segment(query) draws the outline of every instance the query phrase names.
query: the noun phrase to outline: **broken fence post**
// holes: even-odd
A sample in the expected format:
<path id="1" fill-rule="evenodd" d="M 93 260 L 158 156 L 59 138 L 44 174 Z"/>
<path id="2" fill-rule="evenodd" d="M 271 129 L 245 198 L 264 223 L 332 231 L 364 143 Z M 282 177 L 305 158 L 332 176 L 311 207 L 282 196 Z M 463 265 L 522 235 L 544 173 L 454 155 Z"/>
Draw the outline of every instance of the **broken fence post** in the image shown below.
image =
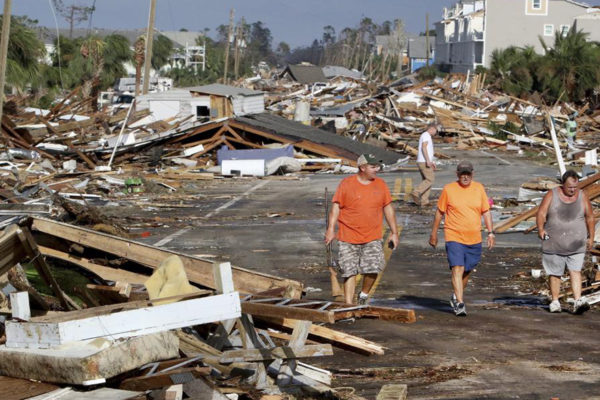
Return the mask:
<path id="1" fill-rule="evenodd" d="M 213 271 L 215 283 L 215 288 L 219 294 L 226 294 L 235 291 L 234 287 L 233 280 L 231 265 L 228 261 L 224 263 L 213 263 Z"/>

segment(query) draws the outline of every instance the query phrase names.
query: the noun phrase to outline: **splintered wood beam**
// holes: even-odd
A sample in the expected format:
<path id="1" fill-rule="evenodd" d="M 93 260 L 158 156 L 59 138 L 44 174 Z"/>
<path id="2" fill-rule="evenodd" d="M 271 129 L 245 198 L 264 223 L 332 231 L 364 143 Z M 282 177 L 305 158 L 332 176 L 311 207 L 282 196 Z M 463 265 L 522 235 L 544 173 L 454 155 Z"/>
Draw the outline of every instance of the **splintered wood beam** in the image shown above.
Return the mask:
<path id="1" fill-rule="evenodd" d="M 326 327 L 312 324 L 309 333 L 315 340 L 323 339 L 327 341 L 330 341 L 335 345 L 361 353 L 383 355 L 384 353 L 384 348 L 380 345 L 374 342 L 352 335 L 339 331 L 334 330 Z M 258 319 L 273 327 L 292 329 L 296 327 L 298 320 L 277 318 L 261 317 L 255 317 Z"/>
<path id="2" fill-rule="evenodd" d="M 117 268 L 104 266 L 92 263 L 90 260 L 43 246 L 38 246 L 41 253 L 46 256 L 50 256 L 76 265 L 82 269 L 87 270 L 105 280 L 118 281 L 124 281 L 135 284 L 142 284 L 150 277 L 145 275 L 140 274 Z"/>
<path id="3" fill-rule="evenodd" d="M 10 225 L 1 233 L 4 233 L 0 237 L 0 276 L 3 275 L 18 263 L 28 256 L 21 243 L 21 241 L 16 232 L 21 228 L 17 225 Z"/>
<path id="4" fill-rule="evenodd" d="M 234 146 L 225 138 L 223 138 L 223 141 L 226 146 L 230 149 L 228 150 L 234 150 L 236 149 L 235 146 Z"/>
<path id="5" fill-rule="evenodd" d="M 206 132 L 219 127 L 222 127 L 223 123 L 224 122 L 219 122 L 215 123 L 210 123 L 193 129 L 181 136 L 168 141 L 170 142 L 168 143 L 176 143 L 181 142 L 189 138 L 198 134 Z"/>
<path id="6" fill-rule="evenodd" d="M 156 247 L 98 232 L 92 230 L 42 218 L 33 218 L 32 229 L 48 235 L 89 247 L 122 257 L 154 269 L 158 268 L 163 260 L 172 255 L 178 255 L 183 262 L 189 281 L 205 287 L 214 289 L 213 263 L 197 257 Z M 303 286 L 300 282 L 248 270 L 240 267 L 232 266 L 234 288 L 241 293 L 256 293 L 281 287 L 290 289 L 289 297 L 300 298 Z"/>
<path id="7" fill-rule="evenodd" d="M 40 252 L 35 241 L 30 232 L 25 226 L 17 230 L 16 233 L 20 240 L 23 247 L 30 258 L 32 263 L 44 281 L 51 289 L 59 300 L 62 306 L 68 309 L 81 309 L 78 305 L 63 292 L 58 283 L 52 274 L 43 256 Z"/>
<path id="8" fill-rule="evenodd" d="M 264 146 L 253 143 L 242 139 L 242 140 L 232 137 L 228 137 L 227 140 L 231 142 L 237 143 L 253 148 L 257 149 L 261 149 L 265 148 Z"/>
<path id="9" fill-rule="evenodd" d="M 123 380 L 119 386 L 121 390 L 141 391 L 157 389 L 173 385 L 173 379 L 184 374 L 191 374 L 194 378 L 198 378 L 210 375 L 211 367 L 203 367 L 195 366 L 197 367 L 181 368 L 174 369 L 166 372 L 161 372 L 148 376 L 141 376 L 130 378 Z"/>
<path id="10" fill-rule="evenodd" d="M 242 308 L 243 312 L 249 314 L 259 317 L 263 316 L 268 317 L 291 318 L 301 320 L 305 320 L 315 322 L 334 323 L 336 319 L 333 311 L 322 311 L 315 309 L 274 305 L 270 304 L 250 302 L 242 302 Z"/>
<path id="11" fill-rule="evenodd" d="M 289 145 L 289 144 L 293 145 L 294 142 L 286 138 L 280 136 L 276 134 L 274 134 L 257 129 L 250 126 L 233 121 L 229 120 L 228 123 L 231 127 L 260 136 L 270 139 L 274 141 Z"/>
<path id="12" fill-rule="evenodd" d="M 281 136 L 260 130 L 250 126 L 233 121 L 228 121 L 229 126 L 239 130 L 248 132 L 256 135 L 261 136 L 280 143 L 291 145 L 295 147 L 315 153 L 322 156 L 328 157 L 341 158 L 349 165 L 356 166 L 356 160 L 350 159 L 348 157 L 342 156 L 337 152 L 327 146 L 304 140 L 296 141 L 292 141 Z"/>
<path id="13" fill-rule="evenodd" d="M 226 124 L 224 127 L 225 127 L 230 134 L 234 137 L 239 140 L 243 140 L 243 139 L 233 128 Z"/>
<path id="14" fill-rule="evenodd" d="M 201 151 L 197 153 L 196 153 L 189 158 L 193 159 L 196 159 L 205 154 L 214 148 L 225 142 L 225 139 L 226 138 L 222 137 L 215 142 L 203 148 L 205 149 Z"/>
<path id="15" fill-rule="evenodd" d="M 233 350 L 225 351 L 219 356 L 209 356 L 205 359 L 221 363 L 248 362 L 267 361 L 277 359 L 288 359 L 307 358 L 321 356 L 328 356 L 333 355 L 333 350 L 330 344 L 317 344 L 313 345 L 302 345 L 298 347 L 288 346 L 254 349 Z"/>

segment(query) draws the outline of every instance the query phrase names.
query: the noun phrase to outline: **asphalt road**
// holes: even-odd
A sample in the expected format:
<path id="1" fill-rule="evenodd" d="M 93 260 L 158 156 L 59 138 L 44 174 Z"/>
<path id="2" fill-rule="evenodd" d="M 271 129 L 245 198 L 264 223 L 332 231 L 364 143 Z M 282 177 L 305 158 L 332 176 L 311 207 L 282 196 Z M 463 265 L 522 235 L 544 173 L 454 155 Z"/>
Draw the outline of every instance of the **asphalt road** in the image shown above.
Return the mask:
<path id="1" fill-rule="evenodd" d="M 451 290 L 448 270 L 442 244 L 436 251 L 426 245 L 434 209 L 419 209 L 404 202 L 401 194 L 396 202 L 398 222 L 402 227 L 400 246 L 394 253 L 373 300 L 375 304 L 416 309 L 417 323 L 402 324 L 371 320 L 337 323 L 335 328 L 378 342 L 388 348 L 385 355 L 367 357 L 336 349 L 336 357 L 314 359 L 309 362 L 335 371 L 335 386 L 355 386 L 359 395 L 374 399 L 382 384 L 407 383 L 409 399 L 551 399 L 583 399 L 600 398 L 600 352 L 596 333 L 600 326 L 600 314 L 594 309 L 582 316 L 549 314 L 538 296 L 527 296 L 527 288 L 544 284 L 525 277 L 531 268 L 540 268 L 539 242 L 533 234 L 514 233 L 499 235 L 497 249 L 486 251 L 466 295 L 468 317 L 456 318 L 447 303 Z M 207 184 L 192 202 L 195 208 L 178 210 L 146 210 L 147 215 L 166 217 L 179 216 L 179 220 L 155 230 L 144 242 L 216 260 L 226 260 L 246 268 L 303 281 L 311 290 L 308 297 L 329 299 L 329 277 L 325 270 L 324 229 L 324 188 L 332 194 L 343 175 L 305 175 L 299 180 L 236 179 Z M 520 183 L 538 176 L 555 177 L 555 169 L 535 165 L 519 156 L 489 151 L 454 152 L 448 149 L 440 149 L 457 157 L 440 165 L 433 193 L 436 198 L 442 186 L 455 179 L 454 169 L 460 158 L 468 158 L 475 166 L 475 180 L 482 182 L 498 205 L 507 197 L 516 197 Z M 394 172 L 381 175 L 393 189 L 400 178 L 401 191 L 409 180 L 416 185 L 420 180 L 417 172 Z M 497 217 L 505 210 L 498 210 Z"/>

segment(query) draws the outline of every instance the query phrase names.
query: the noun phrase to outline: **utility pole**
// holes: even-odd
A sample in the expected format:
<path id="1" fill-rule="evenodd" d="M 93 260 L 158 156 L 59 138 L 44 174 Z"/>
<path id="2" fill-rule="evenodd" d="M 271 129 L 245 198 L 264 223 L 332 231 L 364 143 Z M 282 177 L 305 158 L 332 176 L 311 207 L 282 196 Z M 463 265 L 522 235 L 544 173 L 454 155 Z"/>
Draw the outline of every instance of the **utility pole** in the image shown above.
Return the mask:
<path id="1" fill-rule="evenodd" d="M 151 4 L 146 39 L 145 61 L 144 68 L 144 72 L 143 89 L 142 93 L 143 95 L 147 94 L 149 90 L 151 61 L 152 55 L 153 35 L 155 19 L 156 5 L 156 0 L 151 0 Z"/>
<path id="2" fill-rule="evenodd" d="M 430 55 L 429 51 L 430 47 L 429 42 L 429 15 L 430 14 L 426 13 L 426 32 L 425 30 L 426 36 L 426 65 L 429 66 Z"/>
<path id="3" fill-rule="evenodd" d="M 229 59 L 230 41 L 232 37 L 233 33 L 234 8 L 233 10 L 233 7 L 230 11 L 230 17 L 226 47 L 225 52 L 225 61 L 224 68 L 223 83 L 227 85 L 227 79 L 228 67 Z"/>
<path id="4" fill-rule="evenodd" d="M 10 29 L 11 15 L 11 0 L 4 0 L 4 8 L 2 29 L 0 41 L 0 120 L 2 122 L 5 79 L 8 45 Z"/>
<path id="5" fill-rule="evenodd" d="M 243 40 L 243 27 L 245 23 L 244 18 L 242 18 L 236 30 L 235 39 L 234 65 L 234 76 L 237 81 L 238 77 L 240 57 L 240 41 Z"/>

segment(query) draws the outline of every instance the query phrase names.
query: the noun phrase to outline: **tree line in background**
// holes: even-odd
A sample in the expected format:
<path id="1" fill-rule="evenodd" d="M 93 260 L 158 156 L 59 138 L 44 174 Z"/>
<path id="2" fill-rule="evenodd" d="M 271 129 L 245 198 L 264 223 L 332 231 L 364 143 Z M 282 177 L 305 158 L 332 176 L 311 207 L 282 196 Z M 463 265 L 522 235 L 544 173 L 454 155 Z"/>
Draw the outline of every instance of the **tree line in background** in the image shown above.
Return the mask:
<path id="1" fill-rule="evenodd" d="M 281 41 L 274 50 L 271 31 L 260 21 L 248 23 L 242 18 L 236 25 L 219 25 L 214 39 L 207 36 L 208 29 L 196 40 L 198 45 L 206 45 L 206 67 L 204 71 L 196 67 L 184 67 L 173 62 L 173 43 L 163 35 L 155 36 L 151 64 L 157 70 L 170 63 L 172 68 L 163 70 L 163 74 L 173 78 L 175 86 L 183 87 L 223 81 L 226 61 L 228 58 L 227 80 L 257 74 L 256 66 L 263 61 L 270 66 L 282 66 L 306 61 L 316 65 L 337 65 L 361 71 L 371 80 L 384 82 L 403 73 L 400 58 L 406 42 L 402 20 L 386 21 L 379 26 L 369 18 L 362 18 L 357 27 L 344 29 L 338 34 L 331 25 L 324 27 L 321 39 L 315 39 L 310 46 L 293 48 Z M 32 93 L 35 104 L 45 107 L 59 94 L 81 86 L 84 93 L 92 95 L 113 86 L 118 78 L 126 76 L 124 63 L 129 62 L 139 70 L 144 62 L 144 38 L 139 38 L 133 46 L 124 36 L 115 34 L 100 38 L 92 35 L 82 38 L 61 37 L 55 41 L 56 51 L 46 55 L 45 47 L 36 34 L 37 22 L 24 17 L 11 18 L 11 29 L 7 67 L 7 83 L 16 91 Z M 545 51 L 544 55 L 536 54 L 532 47 L 522 48 L 513 47 L 495 51 L 487 74 L 488 82 L 509 94 L 522 97 L 537 91 L 548 102 L 559 100 L 582 102 L 600 83 L 600 47 L 598 43 L 588 42 L 585 33 L 573 31 L 564 36 L 557 34 L 553 46 L 548 45 L 540 38 Z M 422 70 L 421 77 L 427 80 L 439 73 L 434 66 Z M 383 43 L 375 43 L 377 34 L 387 37 Z M 43 61 L 48 55 L 50 63 Z"/>

